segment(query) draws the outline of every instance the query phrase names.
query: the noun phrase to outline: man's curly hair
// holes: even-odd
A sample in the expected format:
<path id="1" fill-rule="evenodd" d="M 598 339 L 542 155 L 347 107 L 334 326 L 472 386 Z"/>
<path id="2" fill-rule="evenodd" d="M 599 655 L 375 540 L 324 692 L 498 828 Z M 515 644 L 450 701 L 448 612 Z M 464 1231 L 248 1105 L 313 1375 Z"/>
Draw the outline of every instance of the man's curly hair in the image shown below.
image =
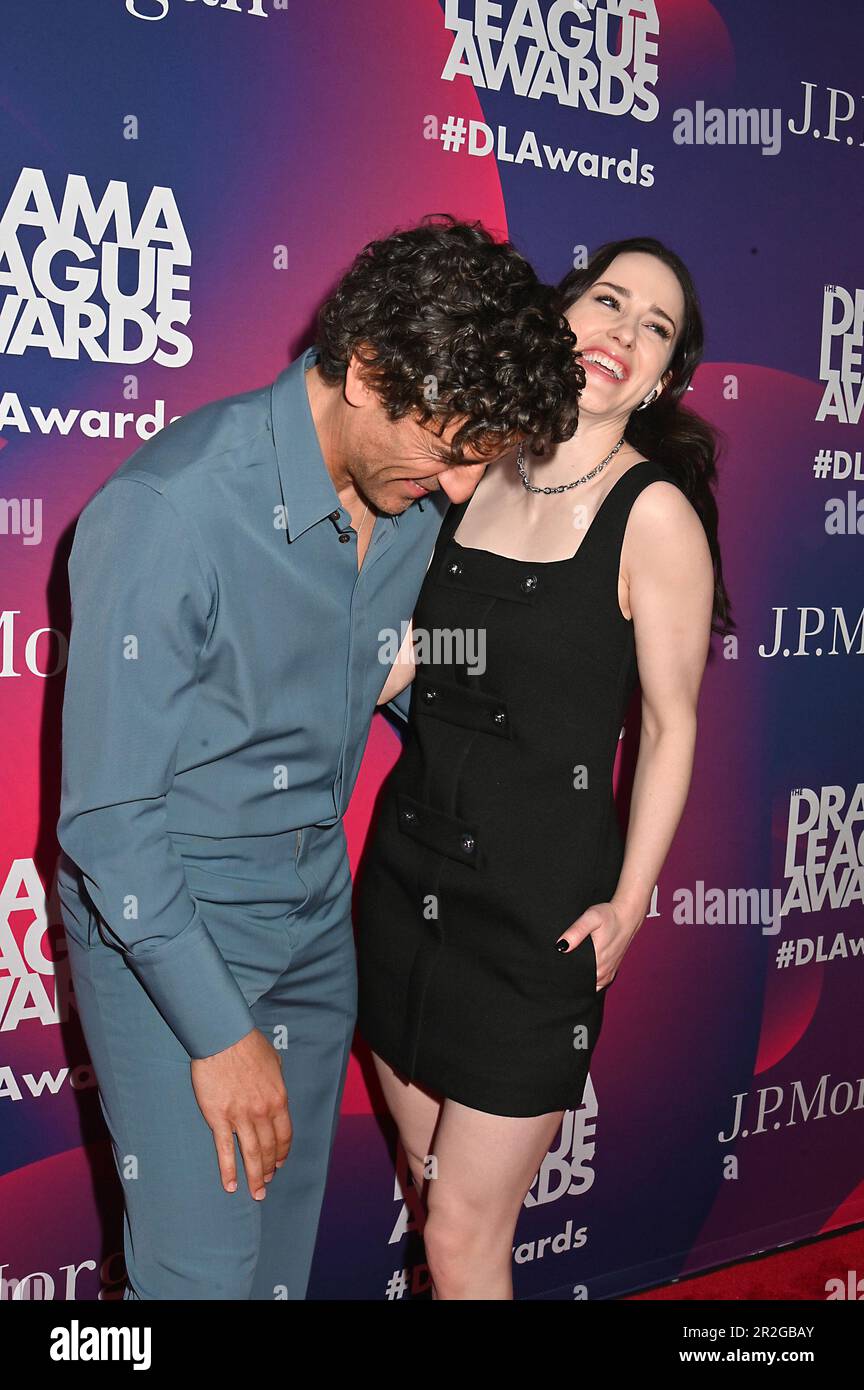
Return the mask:
<path id="1" fill-rule="evenodd" d="M 535 455 L 573 436 L 578 420 L 578 395 L 585 385 L 585 374 L 575 355 L 576 339 L 556 302 L 554 289 L 541 283 L 530 265 L 509 241 L 497 242 L 479 221 L 463 222 L 448 214 L 429 214 L 416 226 L 367 243 L 318 313 L 319 372 L 331 385 L 343 384 L 351 355 L 356 355 L 362 375 L 379 396 L 391 421 L 411 413 L 424 427 L 432 422 L 440 435 L 455 418 L 467 417 L 450 442 L 454 461 L 461 462 L 468 446 L 484 457 L 499 453 L 518 440 L 525 440 Z"/>

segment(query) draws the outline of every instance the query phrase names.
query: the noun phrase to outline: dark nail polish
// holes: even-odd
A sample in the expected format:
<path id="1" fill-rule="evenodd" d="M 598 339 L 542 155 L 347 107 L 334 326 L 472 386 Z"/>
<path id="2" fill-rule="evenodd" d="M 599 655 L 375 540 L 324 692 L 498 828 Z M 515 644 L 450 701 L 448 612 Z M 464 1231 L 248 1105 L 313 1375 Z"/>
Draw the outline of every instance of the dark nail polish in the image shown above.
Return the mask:
<path id="1" fill-rule="evenodd" d="M 567 940 L 562 938 L 557 941 L 556 945 L 556 949 L 560 952 L 566 952 L 569 948 L 569 944 Z"/>

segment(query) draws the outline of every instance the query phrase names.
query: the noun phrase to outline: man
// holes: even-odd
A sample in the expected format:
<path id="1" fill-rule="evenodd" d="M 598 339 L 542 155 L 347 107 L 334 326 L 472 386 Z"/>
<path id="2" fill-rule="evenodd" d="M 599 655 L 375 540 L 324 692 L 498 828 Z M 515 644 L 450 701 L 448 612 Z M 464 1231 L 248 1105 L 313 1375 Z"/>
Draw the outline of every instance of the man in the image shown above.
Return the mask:
<path id="1" fill-rule="evenodd" d="M 63 718 L 63 766 L 58 886 L 76 997 L 125 1196 L 126 1299 L 302 1299 L 305 1295 L 355 1020 L 356 978 L 350 915 L 351 882 L 342 823 L 387 671 L 379 659 L 379 633 L 409 620 L 447 503 L 469 498 L 486 466 L 523 437 L 539 448 L 572 435 L 577 419 L 575 341 L 531 269 L 509 243 L 497 244 L 482 227 L 445 216 L 366 246 L 319 313 L 317 341 L 268 386 L 200 407 L 143 444 L 102 486 L 81 514 L 69 563 L 73 618 Z"/>

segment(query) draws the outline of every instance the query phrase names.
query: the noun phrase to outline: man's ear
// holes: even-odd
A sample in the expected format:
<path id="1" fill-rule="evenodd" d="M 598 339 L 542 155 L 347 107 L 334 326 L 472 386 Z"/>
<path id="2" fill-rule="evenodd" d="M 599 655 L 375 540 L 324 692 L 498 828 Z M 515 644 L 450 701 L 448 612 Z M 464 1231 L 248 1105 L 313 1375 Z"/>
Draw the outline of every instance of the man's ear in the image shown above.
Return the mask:
<path id="1" fill-rule="evenodd" d="M 348 403 L 355 406 L 368 405 L 378 398 L 373 386 L 373 370 L 368 361 L 362 360 L 356 351 L 353 351 L 347 367 L 344 388 L 344 396 Z M 365 341 L 358 345 L 365 359 L 374 359 L 374 351 L 371 345 Z"/>

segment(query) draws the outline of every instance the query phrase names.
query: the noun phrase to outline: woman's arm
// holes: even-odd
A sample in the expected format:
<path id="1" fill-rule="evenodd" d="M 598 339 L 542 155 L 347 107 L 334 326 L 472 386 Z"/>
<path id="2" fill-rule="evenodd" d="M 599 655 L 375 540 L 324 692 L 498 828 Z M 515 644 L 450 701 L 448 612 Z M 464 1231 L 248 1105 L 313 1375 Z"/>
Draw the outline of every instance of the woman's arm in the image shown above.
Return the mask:
<path id="1" fill-rule="evenodd" d="M 413 681 L 416 669 L 415 654 L 413 643 L 413 618 L 412 618 L 400 649 L 387 677 L 385 684 L 377 701 L 378 706 L 386 704 L 403 691 Z M 435 553 L 434 548 L 425 569 L 427 574 Z"/>
<path id="2" fill-rule="evenodd" d="M 710 643 L 714 577 L 709 547 L 698 514 L 674 483 L 657 482 L 644 490 L 633 504 L 625 533 L 620 566 L 628 586 L 642 696 L 642 727 L 622 866 L 615 892 L 609 902 L 590 905 L 562 935 L 571 951 L 590 933 L 595 947 L 598 991 L 610 984 L 650 905 L 652 892 L 680 821 L 690 785 L 696 736 L 698 696 Z"/>
<path id="3" fill-rule="evenodd" d="M 629 823 L 621 872 L 611 903 L 630 941 L 645 917 L 655 885 L 682 815 L 691 782 L 697 724 L 697 702 L 710 644 L 714 578 L 709 546 L 698 514 L 678 488 L 669 482 L 649 487 L 633 503 L 622 550 L 622 568 L 628 584 L 642 697 L 642 728 L 631 799 Z"/>
<path id="4" fill-rule="evenodd" d="M 413 617 L 397 656 L 389 672 L 385 683 L 377 702 L 378 707 L 387 703 L 404 690 L 413 679 L 416 668 L 413 640 Z"/>

